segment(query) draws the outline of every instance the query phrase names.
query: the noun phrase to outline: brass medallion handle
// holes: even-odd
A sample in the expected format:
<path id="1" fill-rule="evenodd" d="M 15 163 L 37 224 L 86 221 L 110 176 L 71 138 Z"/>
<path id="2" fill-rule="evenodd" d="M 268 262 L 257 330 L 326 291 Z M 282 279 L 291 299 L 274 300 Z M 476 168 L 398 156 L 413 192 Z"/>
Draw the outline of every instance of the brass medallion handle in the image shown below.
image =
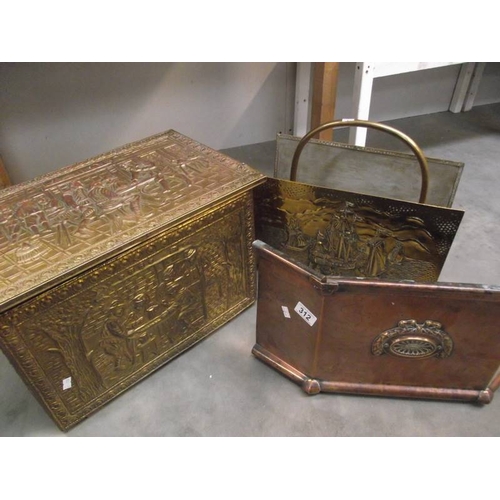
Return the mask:
<path id="1" fill-rule="evenodd" d="M 420 324 L 414 319 L 400 320 L 397 326 L 383 332 L 376 337 L 372 343 L 372 354 L 379 356 L 384 354 L 388 354 L 399 357 L 418 359 L 422 358 L 435 357 L 443 359 L 451 355 L 453 348 L 453 341 L 449 334 L 442 328 L 442 324 L 433 320 L 427 320 Z"/>
<path id="2" fill-rule="evenodd" d="M 394 128 L 380 123 L 362 120 L 355 120 L 343 121 L 339 120 L 323 124 L 307 133 L 300 141 L 293 156 L 290 177 L 290 181 L 296 181 L 298 162 L 303 149 L 312 137 L 325 130 L 346 126 L 350 127 L 357 126 L 375 129 L 388 133 L 400 139 L 411 148 L 417 158 L 420 165 L 422 179 L 419 203 L 425 203 L 428 189 L 428 166 L 427 161 L 421 149 L 409 136 Z"/>

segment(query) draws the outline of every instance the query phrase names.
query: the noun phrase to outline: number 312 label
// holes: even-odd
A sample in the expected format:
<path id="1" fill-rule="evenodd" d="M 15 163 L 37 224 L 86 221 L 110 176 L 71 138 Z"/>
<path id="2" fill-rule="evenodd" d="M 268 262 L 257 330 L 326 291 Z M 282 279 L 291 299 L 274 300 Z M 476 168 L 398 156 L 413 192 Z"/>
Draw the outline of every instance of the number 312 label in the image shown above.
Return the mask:
<path id="1" fill-rule="evenodd" d="M 294 309 L 295 312 L 311 326 L 313 326 L 317 319 L 317 317 L 305 306 L 300 302 L 298 302 Z"/>

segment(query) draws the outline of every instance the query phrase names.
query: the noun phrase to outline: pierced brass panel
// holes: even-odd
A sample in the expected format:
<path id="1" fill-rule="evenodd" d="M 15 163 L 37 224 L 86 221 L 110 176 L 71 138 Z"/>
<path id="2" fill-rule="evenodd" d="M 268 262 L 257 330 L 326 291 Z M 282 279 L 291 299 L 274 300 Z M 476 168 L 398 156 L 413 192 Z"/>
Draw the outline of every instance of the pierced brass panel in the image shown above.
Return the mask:
<path id="1" fill-rule="evenodd" d="M 392 280 L 437 281 L 439 275 L 463 215 L 462 211 L 329 189 L 285 180 L 267 179 L 266 183 L 255 189 L 256 219 L 256 237 L 304 264 L 324 274 L 339 276 L 376 277 Z"/>
<path id="2" fill-rule="evenodd" d="M 233 200 L 214 206 L 197 217 L 163 233 L 45 293 L 0 315 L 0 345 L 28 385 L 34 392 L 61 428 L 66 429 L 81 420 L 142 378 L 212 332 L 252 303 L 255 295 L 254 266 L 251 244 L 253 237 L 253 209 L 251 193 L 246 193 Z"/>

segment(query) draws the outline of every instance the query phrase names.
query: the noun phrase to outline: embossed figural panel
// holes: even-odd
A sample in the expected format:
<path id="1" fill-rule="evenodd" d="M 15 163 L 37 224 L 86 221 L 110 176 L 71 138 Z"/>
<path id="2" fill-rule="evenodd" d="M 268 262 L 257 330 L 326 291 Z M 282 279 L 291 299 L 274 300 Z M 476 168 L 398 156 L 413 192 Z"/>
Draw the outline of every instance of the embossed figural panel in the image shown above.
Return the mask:
<path id="1" fill-rule="evenodd" d="M 7 312 L 0 316 L 0 344 L 23 377 L 61 428 L 67 429 L 149 373 L 210 333 L 253 302 L 255 289 L 251 245 L 253 230 L 253 210 L 251 193 L 246 193 L 238 198 L 208 211 L 194 219 L 169 230 L 85 273 Z"/>

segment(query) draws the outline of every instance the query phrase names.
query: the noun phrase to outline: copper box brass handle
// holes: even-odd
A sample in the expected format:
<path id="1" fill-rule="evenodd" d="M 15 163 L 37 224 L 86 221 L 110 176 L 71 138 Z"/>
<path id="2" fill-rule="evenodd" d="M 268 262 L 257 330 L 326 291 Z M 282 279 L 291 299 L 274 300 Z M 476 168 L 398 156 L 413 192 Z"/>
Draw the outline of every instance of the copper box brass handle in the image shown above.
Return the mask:
<path id="1" fill-rule="evenodd" d="M 376 337 L 372 343 L 372 354 L 379 356 L 385 354 L 389 354 L 400 357 L 417 359 L 430 357 L 445 358 L 451 355 L 453 348 L 453 341 L 450 335 L 443 328 L 441 323 L 433 320 L 427 320 L 420 324 L 414 319 L 400 320 L 397 326 L 383 332 Z"/>
<path id="2" fill-rule="evenodd" d="M 400 139 L 411 148 L 418 160 L 421 170 L 422 179 L 419 203 L 425 203 L 428 189 L 428 166 L 427 161 L 421 149 L 409 136 L 394 128 L 380 123 L 362 120 L 355 120 L 343 121 L 339 120 L 323 124 L 307 133 L 300 141 L 293 156 L 290 177 L 290 181 L 296 181 L 298 162 L 303 149 L 312 137 L 325 130 L 346 126 L 350 127 L 355 126 L 370 128 L 386 132 Z"/>

